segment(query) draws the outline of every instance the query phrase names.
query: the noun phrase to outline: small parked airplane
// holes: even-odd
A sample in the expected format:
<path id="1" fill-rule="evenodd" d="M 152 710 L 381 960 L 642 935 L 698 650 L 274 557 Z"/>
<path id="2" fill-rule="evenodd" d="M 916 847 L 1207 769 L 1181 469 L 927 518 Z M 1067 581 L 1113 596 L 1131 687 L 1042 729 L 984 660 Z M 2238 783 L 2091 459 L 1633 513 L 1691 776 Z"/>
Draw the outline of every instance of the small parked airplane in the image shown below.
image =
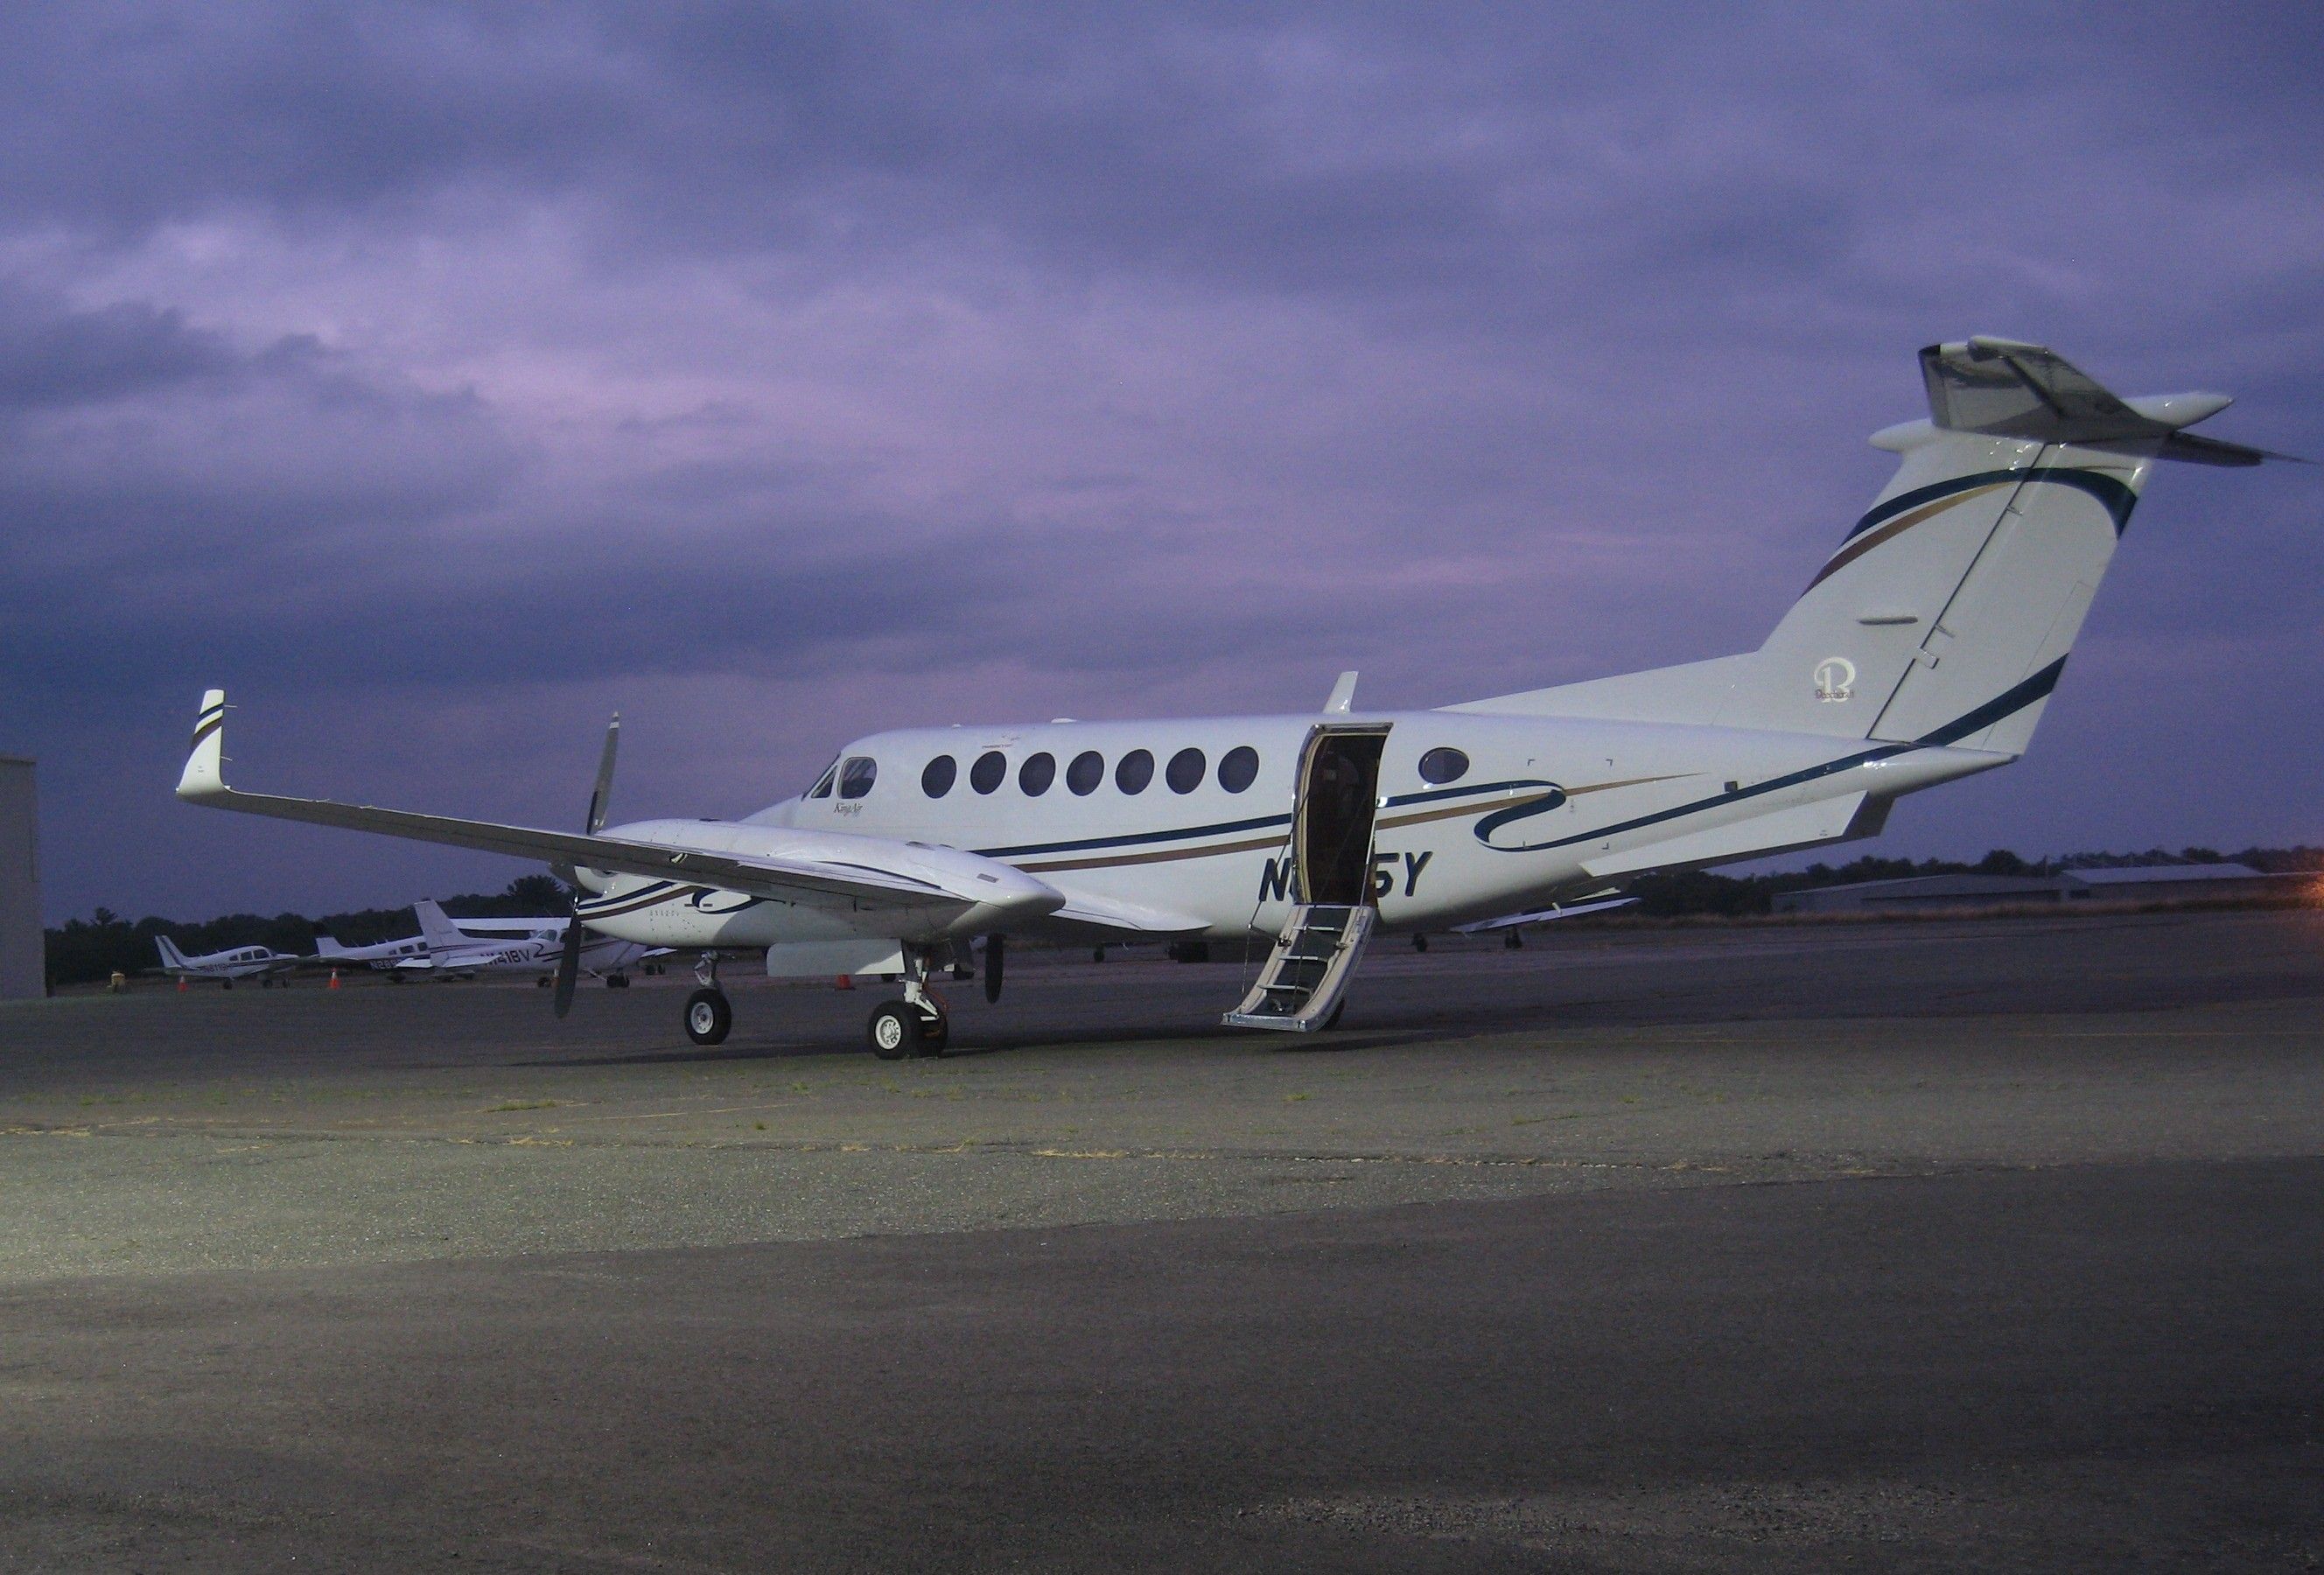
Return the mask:
<path id="1" fill-rule="evenodd" d="M 463 979 L 485 972 L 539 972 L 546 977 L 555 970 L 570 916 L 453 918 L 431 899 L 414 904 L 422 934 L 358 947 L 346 947 L 327 934 L 317 935 L 317 963 L 337 967 L 364 966 L 404 977 L 427 972 Z M 634 962 L 663 954 L 660 951 L 609 937 L 591 936 L 585 944 L 581 967 L 615 988 L 627 987 L 626 967 Z"/>
<path id="2" fill-rule="evenodd" d="M 424 944 L 423 953 L 405 958 L 394 965 L 398 974 L 427 972 L 445 977 L 469 978 L 486 973 L 531 973 L 549 979 L 558 967 L 570 917 L 453 919 L 431 898 L 414 903 Z M 627 985 L 623 968 L 650 953 L 647 947 L 612 937 L 588 935 L 582 944 L 578 969 Z"/>
<path id="3" fill-rule="evenodd" d="M 560 941 L 572 921 L 569 915 L 549 916 L 447 916 L 449 925 L 470 942 L 510 941 L 547 934 L 554 943 Z M 627 970 L 633 964 L 654 961 L 669 954 L 669 948 L 652 947 L 594 935 L 585 942 L 580 966 L 582 971 L 603 978 L 610 988 L 626 988 L 629 983 Z"/>
<path id="4" fill-rule="evenodd" d="M 2217 393 L 2119 399 L 2044 347 L 1983 336 L 1921 352 L 1930 415 L 1875 435 L 1900 467 L 1760 649 L 1747 653 L 1414 712 L 1359 712 L 1347 673 L 1319 714 L 908 729 L 852 742 L 806 793 L 735 822 L 666 819 L 603 829 L 619 726 L 610 729 L 583 831 L 566 833 L 229 789 L 221 774 L 224 691 L 205 694 L 178 794 L 191 803 L 542 860 L 583 888 L 559 956 L 558 1009 L 566 1009 L 587 930 L 703 954 L 683 1021 L 697 1044 L 723 1041 L 732 1011 L 715 980 L 720 953 L 764 948 L 769 975 L 894 974 L 903 991 L 872 1013 L 868 1038 L 882 1057 L 942 1052 L 949 1025 L 927 981 L 982 935 L 987 994 L 998 998 L 1006 937 L 1237 942 L 1269 950 L 1231 1025 L 1305 1030 L 1332 1026 L 1365 942 L 1375 930 L 1434 930 L 1593 895 L 1647 871 L 1709 866 L 1876 834 L 1898 797 L 2013 762 L 2026 748 L 2137 497 L 2158 457 L 2239 466 L 2280 456 L 2185 432 L 2230 402 Z"/>
<path id="5" fill-rule="evenodd" d="M 237 980 L 256 977 L 264 986 L 309 960 L 258 945 L 244 946 L 197 956 L 187 956 L 167 935 L 155 936 L 163 974 L 182 980 L 215 980 L 229 990 Z"/>
<path id="6" fill-rule="evenodd" d="M 316 937 L 317 962 L 337 968 L 361 965 L 375 970 L 389 970 L 406 958 L 425 957 L 428 944 L 420 935 L 355 947 L 344 946 L 329 935 L 318 932 Z"/>

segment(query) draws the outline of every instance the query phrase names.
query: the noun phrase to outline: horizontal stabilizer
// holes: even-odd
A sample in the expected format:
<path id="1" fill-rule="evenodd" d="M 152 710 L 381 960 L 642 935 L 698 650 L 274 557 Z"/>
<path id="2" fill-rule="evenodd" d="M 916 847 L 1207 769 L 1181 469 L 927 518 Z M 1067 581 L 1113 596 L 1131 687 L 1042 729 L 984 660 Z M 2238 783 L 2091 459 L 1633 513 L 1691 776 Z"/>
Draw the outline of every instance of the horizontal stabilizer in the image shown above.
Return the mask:
<path id="1" fill-rule="evenodd" d="M 1940 429 L 2056 444 L 2159 441 L 2161 456 L 2220 465 L 2250 465 L 2292 456 L 2211 438 L 2194 438 L 2182 431 L 2227 408 L 2233 401 L 2223 393 L 2194 392 L 2123 399 L 2044 346 L 1989 336 L 1928 346 L 1920 353 L 1932 424 Z"/>

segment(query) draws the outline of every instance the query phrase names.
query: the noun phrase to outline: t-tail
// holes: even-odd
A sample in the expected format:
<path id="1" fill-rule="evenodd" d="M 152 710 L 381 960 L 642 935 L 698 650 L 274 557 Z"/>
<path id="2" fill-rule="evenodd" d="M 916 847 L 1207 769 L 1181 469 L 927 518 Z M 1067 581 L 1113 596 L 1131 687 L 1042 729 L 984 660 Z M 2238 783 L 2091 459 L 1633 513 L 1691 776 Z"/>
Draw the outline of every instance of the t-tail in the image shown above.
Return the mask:
<path id="1" fill-rule="evenodd" d="M 1757 652 L 1473 703 L 1455 709 L 1697 723 L 2021 753 L 2027 744 L 2153 465 L 2159 458 L 2246 466 L 2279 455 L 2188 434 L 2184 428 L 2227 408 L 2229 397 L 2211 392 L 2120 399 L 2043 346 L 1980 336 L 1921 351 L 1931 415 L 1875 434 L 1871 442 L 1901 456 L 1896 474 L 1811 579 L 1803 595 Z"/>

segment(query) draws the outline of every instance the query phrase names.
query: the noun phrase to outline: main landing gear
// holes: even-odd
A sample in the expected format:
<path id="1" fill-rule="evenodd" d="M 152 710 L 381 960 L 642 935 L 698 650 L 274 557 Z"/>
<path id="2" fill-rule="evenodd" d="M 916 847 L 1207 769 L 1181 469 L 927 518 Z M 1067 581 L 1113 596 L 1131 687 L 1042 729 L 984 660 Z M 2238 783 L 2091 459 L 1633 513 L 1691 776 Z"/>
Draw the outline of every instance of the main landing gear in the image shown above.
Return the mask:
<path id="1" fill-rule="evenodd" d="M 927 985 L 936 962 L 929 948 L 906 946 L 902 999 L 883 1003 L 873 1011 L 867 1025 L 867 1037 L 872 1052 L 882 1059 L 942 1056 L 949 1040 L 949 1019 L 940 1000 Z M 732 1029 L 733 1013 L 730 1001 L 717 982 L 718 955 L 706 953 L 694 969 L 699 987 L 686 999 L 682 1022 L 689 1040 L 700 1046 L 721 1045 Z"/>
<path id="2" fill-rule="evenodd" d="M 903 949 L 906 968 L 903 999 L 882 1003 L 871 1015 L 867 1026 L 867 1039 L 874 1055 L 891 1061 L 912 1056 L 942 1056 L 948 1042 L 949 1022 L 942 1003 L 926 985 L 931 961 L 926 949 L 908 946 Z"/>
<path id="3" fill-rule="evenodd" d="M 733 1014 L 730 1003 L 717 983 L 717 953 L 709 952 L 697 962 L 695 972 L 699 988 L 689 995 L 684 1007 L 683 1022 L 689 1039 L 698 1045 L 709 1046 L 723 1043 L 732 1027 Z"/>

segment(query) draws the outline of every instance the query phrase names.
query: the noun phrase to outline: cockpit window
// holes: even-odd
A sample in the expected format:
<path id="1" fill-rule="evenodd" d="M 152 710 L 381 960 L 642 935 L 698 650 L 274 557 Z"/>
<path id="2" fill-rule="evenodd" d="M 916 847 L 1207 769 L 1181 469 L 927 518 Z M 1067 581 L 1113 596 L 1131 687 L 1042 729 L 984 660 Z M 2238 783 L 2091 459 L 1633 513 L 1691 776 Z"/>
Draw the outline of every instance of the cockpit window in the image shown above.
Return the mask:
<path id="1" fill-rule="evenodd" d="M 850 757 L 843 761 L 839 769 L 838 796 L 844 799 L 861 799 L 872 790 L 877 777 L 877 764 L 871 757 Z"/>
<path id="2" fill-rule="evenodd" d="M 818 799 L 827 798 L 831 797 L 840 764 L 835 759 L 807 795 L 808 798 Z"/>

